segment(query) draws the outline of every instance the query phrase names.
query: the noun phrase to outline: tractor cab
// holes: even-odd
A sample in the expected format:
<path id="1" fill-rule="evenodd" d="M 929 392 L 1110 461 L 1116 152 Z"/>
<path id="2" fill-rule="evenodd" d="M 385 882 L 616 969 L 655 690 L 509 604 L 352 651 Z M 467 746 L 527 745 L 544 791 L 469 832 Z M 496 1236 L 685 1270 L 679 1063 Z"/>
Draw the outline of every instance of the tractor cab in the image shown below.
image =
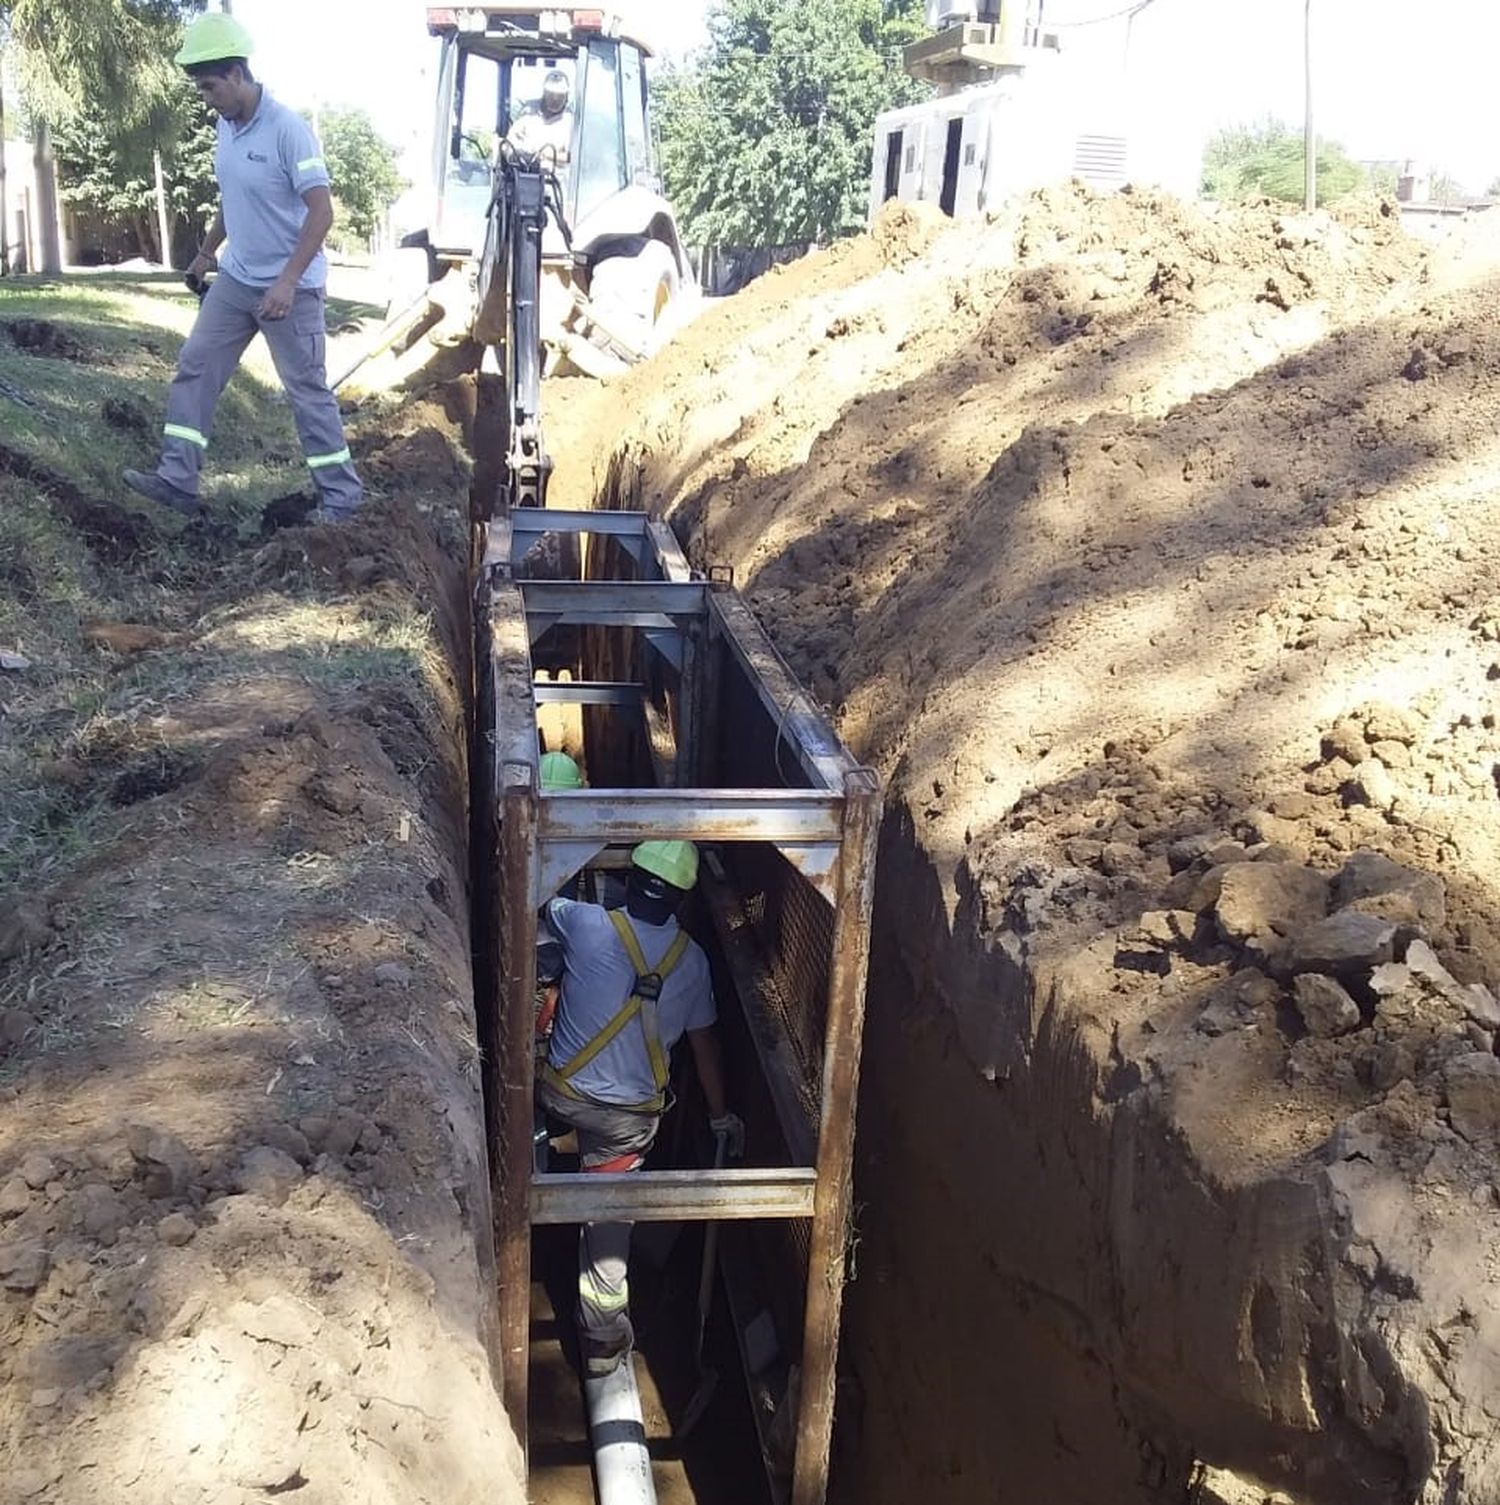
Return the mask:
<path id="1" fill-rule="evenodd" d="M 648 352 L 666 305 L 676 297 L 687 269 L 672 211 L 662 195 L 649 119 L 646 39 L 612 10 L 493 4 L 428 9 L 428 30 L 441 44 L 432 166 L 434 197 L 426 238 L 434 268 L 469 267 L 476 274 L 479 339 L 491 341 L 484 312 L 491 284 L 497 184 L 504 164 L 519 158 L 540 166 L 549 181 L 549 206 L 544 233 L 544 338 L 550 352 L 574 353 L 582 369 L 611 368 Z M 601 360 L 577 347 L 580 332 L 605 353 Z M 599 304 L 602 322 L 586 318 L 589 299 Z"/>

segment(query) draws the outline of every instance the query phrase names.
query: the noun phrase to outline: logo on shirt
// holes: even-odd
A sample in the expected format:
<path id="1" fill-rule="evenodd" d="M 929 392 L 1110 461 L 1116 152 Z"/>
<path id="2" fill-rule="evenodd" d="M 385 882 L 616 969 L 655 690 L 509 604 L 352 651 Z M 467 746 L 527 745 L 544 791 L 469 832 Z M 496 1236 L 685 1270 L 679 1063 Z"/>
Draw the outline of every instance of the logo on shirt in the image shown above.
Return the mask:
<path id="1" fill-rule="evenodd" d="M 251 151 L 247 153 L 248 161 L 258 163 L 265 163 L 269 161 L 269 156 Z"/>

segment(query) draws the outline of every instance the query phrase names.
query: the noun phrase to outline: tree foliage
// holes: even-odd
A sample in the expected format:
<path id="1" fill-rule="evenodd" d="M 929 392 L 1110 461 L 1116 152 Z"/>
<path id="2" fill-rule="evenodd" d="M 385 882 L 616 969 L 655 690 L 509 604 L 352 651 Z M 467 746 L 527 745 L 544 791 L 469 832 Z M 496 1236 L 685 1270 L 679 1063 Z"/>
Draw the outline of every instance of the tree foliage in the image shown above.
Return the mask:
<path id="1" fill-rule="evenodd" d="M 184 17 L 202 9 L 202 0 L 0 0 L 0 22 L 16 49 L 19 76 L 28 112 L 56 123 L 92 111 L 107 111 L 125 130 L 152 126 L 173 113 L 181 79 L 171 61 Z"/>
<path id="2" fill-rule="evenodd" d="M 214 174 L 215 122 L 195 93 L 180 80 L 170 113 L 160 112 L 155 127 L 124 128 L 105 111 L 91 110 L 75 113 L 56 128 L 55 141 L 62 194 L 67 201 L 109 219 L 118 219 L 149 232 L 144 238 L 154 242 L 154 152 L 161 151 L 169 215 L 199 234 L 217 204 L 218 190 Z"/>
<path id="3" fill-rule="evenodd" d="M 1202 190 L 1209 197 L 1230 201 L 1261 197 L 1301 204 L 1305 195 L 1305 145 L 1302 133 L 1271 117 L 1255 124 L 1224 129 L 1210 140 L 1204 154 Z M 1335 142 L 1320 140 L 1317 145 L 1318 204 L 1327 204 L 1371 186 L 1370 175 Z"/>
<path id="4" fill-rule="evenodd" d="M 332 184 L 332 192 L 342 212 L 339 217 L 362 245 L 367 247 L 385 213 L 407 186 L 399 171 L 399 157 L 395 148 L 377 132 L 368 114 L 362 109 L 323 110 L 318 123 L 321 141 Z"/>
<path id="5" fill-rule="evenodd" d="M 864 219 L 875 116 L 882 110 L 920 98 L 924 90 L 901 70 L 900 46 L 923 32 L 921 0 L 716 0 L 708 19 L 710 41 L 703 54 L 660 80 L 656 92 L 665 182 L 691 243 L 766 246 L 825 240 L 860 228 Z"/>

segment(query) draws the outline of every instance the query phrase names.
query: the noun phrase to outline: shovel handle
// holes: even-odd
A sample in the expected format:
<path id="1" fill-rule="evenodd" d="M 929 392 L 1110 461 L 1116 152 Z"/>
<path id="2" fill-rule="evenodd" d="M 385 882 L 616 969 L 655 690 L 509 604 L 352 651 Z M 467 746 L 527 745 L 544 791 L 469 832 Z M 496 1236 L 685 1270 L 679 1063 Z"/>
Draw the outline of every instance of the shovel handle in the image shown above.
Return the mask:
<path id="1" fill-rule="evenodd" d="M 719 1224 L 715 1221 L 708 1221 L 705 1226 L 703 1254 L 697 1300 L 697 1325 L 695 1337 L 695 1364 L 701 1370 L 706 1327 L 712 1300 L 714 1279 L 716 1267 Z M 714 1169 L 719 1170 L 725 1166 L 728 1156 L 728 1134 L 722 1131 L 716 1133 Z"/>

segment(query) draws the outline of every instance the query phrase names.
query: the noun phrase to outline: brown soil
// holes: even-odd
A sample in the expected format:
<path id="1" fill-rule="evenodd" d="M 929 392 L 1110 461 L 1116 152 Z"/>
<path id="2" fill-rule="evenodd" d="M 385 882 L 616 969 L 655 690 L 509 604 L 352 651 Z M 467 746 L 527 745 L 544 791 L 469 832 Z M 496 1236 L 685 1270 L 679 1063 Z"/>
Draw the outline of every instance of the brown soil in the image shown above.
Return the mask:
<path id="1" fill-rule="evenodd" d="M 0 327 L 16 347 L 33 355 L 77 361 L 89 361 L 95 359 L 97 354 L 65 328 L 48 319 L 14 318 L 0 321 Z"/>
<path id="2" fill-rule="evenodd" d="M 1137 193 L 1104 200 L 1068 188 L 1036 195 L 989 224 L 957 227 L 898 209 L 866 237 L 767 276 L 629 377 L 568 401 L 550 427 L 560 498 L 638 499 L 671 515 L 699 565 L 728 563 L 796 670 L 834 709 L 844 737 L 886 776 L 889 802 L 861 1140 L 861 1241 L 846 1355 L 864 1390 L 864 1429 L 840 1483 L 844 1499 L 1178 1501 L 1211 1464 L 1323 1501 L 1489 1502 L 1500 1496 L 1500 1216 L 1493 1167 L 1500 1117 L 1493 1000 L 1468 985 L 1500 983 L 1500 737 L 1492 714 L 1500 609 L 1495 408 L 1500 386 L 1500 281 L 1493 237 L 1421 248 L 1383 205 L 1335 221 L 1263 207 L 1213 213 Z"/>
<path id="3" fill-rule="evenodd" d="M 521 1501 L 521 1461 L 491 1379 L 492 1259 L 467 919 L 463 678 L 468 636 L 461 571 L 464 470 L 443 425 L 415 408 L 356 442 L 366 467 L 401 497 L 369 507 L 357 528 L 282 531 L 253 551 L 229 551 L 199 599 L 177 605 L 172 633 L 135 623 L 93 623 L 86 637 L 102 668 L 153 686 L 132 715 L 79 725 L 48 774 L 70 798 L 112 806 L 85 861 L 0 908 L 0 1501 L 240 1503 L 285 1494 L 307 1502 Z M 82 499 L 62 482 L 49 488 L 71 516 Z"/>

